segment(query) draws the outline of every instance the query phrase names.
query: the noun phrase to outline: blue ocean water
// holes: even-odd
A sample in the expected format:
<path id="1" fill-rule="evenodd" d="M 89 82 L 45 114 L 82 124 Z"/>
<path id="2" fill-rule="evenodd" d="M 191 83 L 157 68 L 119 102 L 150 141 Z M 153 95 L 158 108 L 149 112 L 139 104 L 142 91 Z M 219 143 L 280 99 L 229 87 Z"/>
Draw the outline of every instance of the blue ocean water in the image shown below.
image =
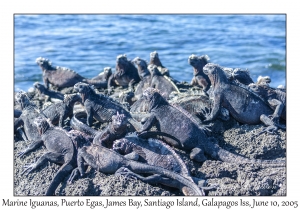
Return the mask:
<path id="1" fill-rule="evenodd" d="M 271 76 L 271 86 L 276 87 L 281 84 L 286 86 L 286 18 L 285 14 L 269 15 L 196 15 L 192 14 L 128 15 L 81 14 L 67 15 L 54 14 L 30 15 L 14 15 L 14 89 L 27 91 L 36 81 L 42 82 L 42 71 L 35 62 L 35 58 L 42 57 L 49 58 L 54 66 L 68 67 L 85 77 L 91 78 L 102 72 L 104 67 L 109 66 L 115 69 L 116 57 L 121 54 L 126 54 L 129 59 L 139 57 L 149 61 L 150 52 L 157 51 L 162 62 L 170 71 L 171 76 L 180 81 L 190 81 L 193 76 L 193 69 L 188 63 L 188 58 L 191 54 L 200 55 L 207 54 L 210 58 L 210 62 L 218 64 L 225 67 L 249 69 L 252 78 L 256 81 L 258 76 Z"/>

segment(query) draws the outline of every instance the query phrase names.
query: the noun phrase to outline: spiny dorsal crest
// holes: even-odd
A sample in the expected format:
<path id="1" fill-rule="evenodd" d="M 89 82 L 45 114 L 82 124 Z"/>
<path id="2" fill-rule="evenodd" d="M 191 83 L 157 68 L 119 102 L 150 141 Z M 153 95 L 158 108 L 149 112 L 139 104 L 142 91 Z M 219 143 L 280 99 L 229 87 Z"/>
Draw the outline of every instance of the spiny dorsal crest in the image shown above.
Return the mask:
<path id="1" fill-rule="evenodd" d="M 117 113 L 117 114 L 112 116 L 112 120 L 118 121 L 121 122 L 125 120 L 126 118 L 124 114 L 119 114 L 118 110 Z"/>
<path id="2" fill-rule="evenodd" d="M 117 61 L 122 60 L 127 60 L 127 58 L 126 54 L 121 55 L 123 54 L 117 56 Z"/>
<path id="3" fill-rule="evenodd" d="M 257 84 L 260 85 L 269 85 L 267 84 L 271 83 L 271 78 L 268 76 L 262 77 L 264 76 L 259 76 L 257 79 Z"/>
<path id="4" fill-rule="evenodd" d="M 210 60 L 209 56 L 207 55 L 197 56 L 193 54 L 189 56 L 189 59 L 194 60 L 203 60 L 207 62 Z"/>
<path id="5" fill-rule="evenodd" d="M 158 53 L 155 51 L 150 53 L 150 57 L 153 58 L 158 57 Z"/>
<path id="6" fill-rule="evenodd" d="M 152 96 L 156 93 L 159 93 L 161 96 L 161 92 L 157 89 L 149 87 L 143 92 L 143 96 L 147 97 L 145 98 L 150 98 Z"/>
<path id="7" fill-rule="evenodd" d="M 45 63 L 49 63 L 47 64 L 51 66 L 51 61 L 48 59 L 42 57 L 38 57 L 36 60 L 36 63 L 40 65 L 44 64 Z"/>

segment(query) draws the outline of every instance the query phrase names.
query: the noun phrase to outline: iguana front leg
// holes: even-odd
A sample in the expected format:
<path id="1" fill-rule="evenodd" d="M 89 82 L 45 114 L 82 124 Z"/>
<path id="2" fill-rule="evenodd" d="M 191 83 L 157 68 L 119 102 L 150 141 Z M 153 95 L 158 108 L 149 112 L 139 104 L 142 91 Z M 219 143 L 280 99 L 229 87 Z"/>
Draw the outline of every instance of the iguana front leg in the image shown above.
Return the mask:
<path id="1" fill-rule="evenodd" d="M 93 120 L 93 111 L 92 107 L 88 105 L 87 107 L 85 104 L 85 107 L 87 115 L 87 124 L 88 126 L 92 126 Z"/>
<path id="2" fill-rule="evenodd" d="M 150 130 L 151 127 L 157 123 L 157 119 L 156 119 L 155 115 L 151 114 L 147 119 L 142 126 L 142 130 L 140 132 L 146 131 Z"/>
<path id="3" fill-rule="evenodd" d="M 14 132 L 18 130 L 17 129 L 21 126 L 25 124 L 24 123 L 23 119 L 19 118 L 18 118 L 14 120 Z"/>
<path id="4" fill-rule="evenodd" d="M 214 101 L 212 109 L 210 114 L 206 116 L 206 119 L 202 121 L 205 123 L 209 122 L 216 119 L 219 113 L 220 113 L 221 107 L 221 97 L 223 97 L 219 94 L 215 94 L 214 92 L 213 96 L 214 95 L 213 101 Z"/>
<path id="5" fill-rule="evenodd" d="M 39 141 L 35 141 L 31 144 L 24 150 L 20 152 L 19 152 L 17 157 L 21 157 L 26 154 L 34 150 L 39 147 L 43 144 L 43 141 L 41 140 L 37 140 Z"/>
<path id="6" fill-rule="evenodd" d="M 284 104 L 280 101 L 276 99 L 272 99 L 268 100 L 268 102 L 272 107 L 276 107 L 274 112 L 271 117 L 274 123 L 279 124 L 279 119 L 284 107 Z"/>

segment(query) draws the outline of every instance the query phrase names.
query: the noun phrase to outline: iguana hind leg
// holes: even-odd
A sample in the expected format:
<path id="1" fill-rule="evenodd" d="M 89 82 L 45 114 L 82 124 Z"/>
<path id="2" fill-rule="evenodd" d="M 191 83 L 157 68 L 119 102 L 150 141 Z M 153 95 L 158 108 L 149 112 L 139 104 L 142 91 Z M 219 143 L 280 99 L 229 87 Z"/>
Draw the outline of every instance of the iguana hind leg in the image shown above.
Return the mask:
<path id="1" fill-rule="evenodd" d="M 48 152 L 44 154 L 34 163 L 30 164 L 27 164 L 23 167 L 25 168 L 21 174 L 22 175 L 26 172 L 27 172 L 26 175 L 28 174 L 39 167 L 44 164 L 48 161 L 60 164 L 63 164 L 64 162 L 64 156 L 58 153 Z"/>

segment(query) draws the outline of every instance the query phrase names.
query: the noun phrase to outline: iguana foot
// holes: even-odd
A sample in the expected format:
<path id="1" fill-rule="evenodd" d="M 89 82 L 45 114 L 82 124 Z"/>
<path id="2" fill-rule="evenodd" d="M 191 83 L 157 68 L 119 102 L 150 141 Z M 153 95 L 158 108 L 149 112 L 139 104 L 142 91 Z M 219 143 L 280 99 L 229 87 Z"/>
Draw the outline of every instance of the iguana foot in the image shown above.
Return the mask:
<path id="1" fill-rule="evenodd" d="M 17 153 L 17 157 L 21 157 L 24 156 L 25 152 L 26 154 L 25 150 L 22 151 Z"/>
<path id="2" fill-rule="evenodd" d="M 191 153 L 190 154 L 190 159 L 191 159 L 197 162 L 203 162 L 208 159 L 206 158 L 202 149 L 195 147 L 197 148 L 192 149 Z"/>
<path id="3" fill-rule="evenodd" d="M 73 169 L 73 170 L 68 180 L 69 185 L 71 183 L 76 179 L 81 176 L 83 175 L 80 175 L 80 172 L 78 168 L 77 168 Z"/>
<path id="4" fill-rule="evenodd" d="M 25 168 L 21 173 L 22 176 L 25 172 L 28 172 L 24 175 L 27 175 L 31 172 L 36 169 L 37 166 L 36 163 L 31 163 L 33 164 L 26 164 L 22 167 Z"/>
<path id="5" fill-rule="evenodd" d="M 127 178 L 136 180 L 137 178 L 137 174 L 133 173 L 132 171 L 125 167 L 123 167 L 119 168 L 115 173 L 115 176 L 123 176 Z"/>

